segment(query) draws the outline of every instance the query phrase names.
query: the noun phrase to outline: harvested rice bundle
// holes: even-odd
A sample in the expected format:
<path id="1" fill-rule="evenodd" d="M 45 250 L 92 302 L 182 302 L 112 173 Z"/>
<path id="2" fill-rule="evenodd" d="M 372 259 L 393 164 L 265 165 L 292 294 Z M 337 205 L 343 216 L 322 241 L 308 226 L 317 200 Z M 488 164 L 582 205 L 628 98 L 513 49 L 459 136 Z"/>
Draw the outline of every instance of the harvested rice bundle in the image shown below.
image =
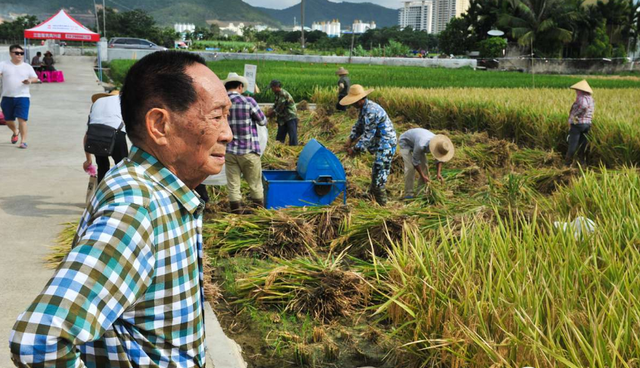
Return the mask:
<path id="1" fill-rule="evenodd" d="M 311 258 L 298 258 L 293 260 L 273 259 L 276 264 L 275 268 L 271 266 L 267 269 L 260 269 L 250 273 L 237 281 L 237 292 L 247 300 L 253 300 L 259 304 L 279 306 L 298 314 L 308 314 L 320 321 L 327 322 L 337 317 L 349 317 L 359 308 L 366 304 L 368 300 L 369 290 L 361 276 L 355 272 L 342 270 L 342 255 L 334 259 L 328 258 L 326 260 L 315 257 Z"/>
<path id="2" fill-rule="evenodd" d="M 72 244 L 78 227 L 78 222 L 70 222 L 64 224 L 64 228 L 55 241 L 55 245 L 51 247 L 52 253 L 45 256 L 45 261 L 48 267 L 52 268 L 56 268 L 64 258 L 68 254 L 71 249 Z"/>
<path id="3" fill-rule="evenodd" d="M 291 216 L 284 212 L 277 212 L 271 219 L 271 220 L 264 246 L 260 247 L 260 252 L 266 255 L 289 258 L 299 255 L 307 254 L 308 250 L 316 247 L 316 232 L 314 226 L 303 218 Z"/>

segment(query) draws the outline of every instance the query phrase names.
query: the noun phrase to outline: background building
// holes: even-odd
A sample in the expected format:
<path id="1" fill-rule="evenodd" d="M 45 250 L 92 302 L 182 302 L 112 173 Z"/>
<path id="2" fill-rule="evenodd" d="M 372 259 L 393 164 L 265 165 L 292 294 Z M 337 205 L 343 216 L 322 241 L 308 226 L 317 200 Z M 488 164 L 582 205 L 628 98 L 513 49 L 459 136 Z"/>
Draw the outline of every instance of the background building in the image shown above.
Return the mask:
<path id="1" fill-rule="evenodd" d="M 376 29 L 376 23 L 373 21 L 369 23 L 363 23 L 363 22 L 359 20 L 355 20 L 353 24 L 352 25 L 352 31 L 355 33 L 364 33 L 369 29 Z"/>
<path id="2" fill-rule="evenodd" d="M 193 24 L 180 23 L 176 23 L 175 22 L 174 27 L 175 32 L 180 33 L 191 33 L 195 31 L 195 25 Z"/>
<path id="3" fill-rule="evenodd" d="M 312 25 L 311 30 L 317 30 L 321 31 L 325 33 L 330 37 L 340 37 L 341 33 L 341 25 L 339 21 L 335 19 L 329 22 L 314 22 Z"/>
<path id="4" fill-rule="evenodd" d="M 399 24 L 402 29 L 409 26 L 416 30 L 422 30 L 431 33 L 438 33 L 444 30 L 449 21 L 453 18 L 461 16 L 468 9 L 470 0 L 421 0 L 419 1 L 404 1 L 403 7 L 399 11 Z"/>
<path id="5" fill-rule="evenodd" d="M 433 33 L 432 21 L 433 21 L 433 0 L 423 0 L 419 1 L 405 1 L 403 6 L 399 11 L 399 24 L 401 28 L 411 27 L 415 30 L 425 31 L 429 33 Z"/>

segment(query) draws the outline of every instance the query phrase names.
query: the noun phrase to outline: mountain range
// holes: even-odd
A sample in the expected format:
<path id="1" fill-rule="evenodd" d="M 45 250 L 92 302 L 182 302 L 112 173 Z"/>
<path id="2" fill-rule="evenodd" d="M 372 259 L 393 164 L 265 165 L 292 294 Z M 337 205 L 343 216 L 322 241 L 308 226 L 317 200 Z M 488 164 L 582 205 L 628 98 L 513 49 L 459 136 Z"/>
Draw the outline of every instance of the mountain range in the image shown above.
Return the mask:
<path id="1" fill-rule="evenodd" d="M 378 27 L 390 27 L 398 24 L 398 11 L 370 3 L 352 3 L 346 2 L 336 3 L 325 0 L 305 0 L 305 26 L 311 26 L 312 22 L 330 21 L 334 19 L 340 20 L 343 25 L 351 25 L 355 19 L 365 22 L 375 21 Z M 301 9 L 300 3 L 288 8 L 280 10 L 267 8 L 257 8 L 286 26 L 293 26 L 294 16 L 298 24 L 300 23 Z"/>
<path id="2" fill-rule="evenodd" d="M 266 25 L 292 27 L 294 17 L 300 19 L 300 4 L 282 10 L 254 7 L 240 0 L 107 0 L 106 5 L 122 11 L 142 9 L 150 13 L 160 25 L 169 26 L 177 22 L 203 25 L 212 20 L 261 23 Z M 312 22 L 328 21 L 338 18 L 344 25 L 349 25 L 356 19 L 366 22 L 373 21 L 380 27 L 397 25 L 398 11 L 369 3 L 335 3 L 324 0 L 305 0 L 305 25 L 310 26 Z M 43 21 L 63 8 L 82 23 L 92 26 L 95 22 L 94 2 L 87 0 L 0 0 L 0 18 L 9 19 L 21 14 L 35 15 Z M 100 6 L 103 1 L 95 0 Z"/>

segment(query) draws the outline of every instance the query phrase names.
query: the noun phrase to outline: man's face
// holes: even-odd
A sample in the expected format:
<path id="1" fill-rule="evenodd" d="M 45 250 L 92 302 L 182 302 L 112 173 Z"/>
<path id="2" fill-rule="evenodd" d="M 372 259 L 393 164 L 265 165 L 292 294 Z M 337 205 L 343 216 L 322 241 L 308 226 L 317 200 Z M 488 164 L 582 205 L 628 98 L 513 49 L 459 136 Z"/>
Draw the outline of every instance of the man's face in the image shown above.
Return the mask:
<path id="1" fill-rule="evenodd" d="M 11 61 L 14 63 L 19 63 L 23 61 L 24 57 L 24 50 L 19 48 L 16 48 L 11 51 L 10 50 Z"/>
<path id="2" fill-rule="evenodd" d="M 281 87 L 277 86 L 272 86 L 271 89 L 274 94 L 279 94 L 281 90 Z"/>
<path id="3" fill-rule="evenodd" d="M 172 113 L 172 121 L 170 134 L 168 134 L 169 143 L 167 148 L 174 159 L 172 165 L 177 176 L 190 187 L 194 187 L 199 184 L 210 175 L 218 174 L 222 170 L 225 160 L 226 144 L 232 140 L 233 136 L 227 120 L 228 115 L 231 104 L 224 86 L 213 72 L 202 64 L 196 64 L 186 68 L 186 74 L 192 78 L 194 87 L 198 98 L 185 113 Z"/>
<path id="4" fill-rule="evenodd" d="M 365 99 L 361 99 L 361 100 L 355 102 L 352 106 L 353 106 L 359 109 L 362 109 L 365 104 Z"/>

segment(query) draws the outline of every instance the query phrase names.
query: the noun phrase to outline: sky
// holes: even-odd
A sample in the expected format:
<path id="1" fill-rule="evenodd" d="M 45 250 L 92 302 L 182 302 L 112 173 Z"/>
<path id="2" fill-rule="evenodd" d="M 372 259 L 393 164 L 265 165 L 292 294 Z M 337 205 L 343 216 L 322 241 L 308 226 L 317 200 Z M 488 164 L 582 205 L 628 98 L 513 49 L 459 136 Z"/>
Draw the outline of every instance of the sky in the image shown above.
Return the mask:
<path id="1" fill-rule="evenodd" d="M 245 2 L 253 6 L 256 6 L 268 8 L 282 9 L 287 8 L 296 4 L 300 3 L 300 0 L 242 0 Z M 402 1 L 398 0 L 350 0 L 347 2 L 357 3 L 364 2 L 368 2 L 394 9 L 400 9 Z M 329 0 L 332 2 L 340 2 L 342 1 Z"/>

